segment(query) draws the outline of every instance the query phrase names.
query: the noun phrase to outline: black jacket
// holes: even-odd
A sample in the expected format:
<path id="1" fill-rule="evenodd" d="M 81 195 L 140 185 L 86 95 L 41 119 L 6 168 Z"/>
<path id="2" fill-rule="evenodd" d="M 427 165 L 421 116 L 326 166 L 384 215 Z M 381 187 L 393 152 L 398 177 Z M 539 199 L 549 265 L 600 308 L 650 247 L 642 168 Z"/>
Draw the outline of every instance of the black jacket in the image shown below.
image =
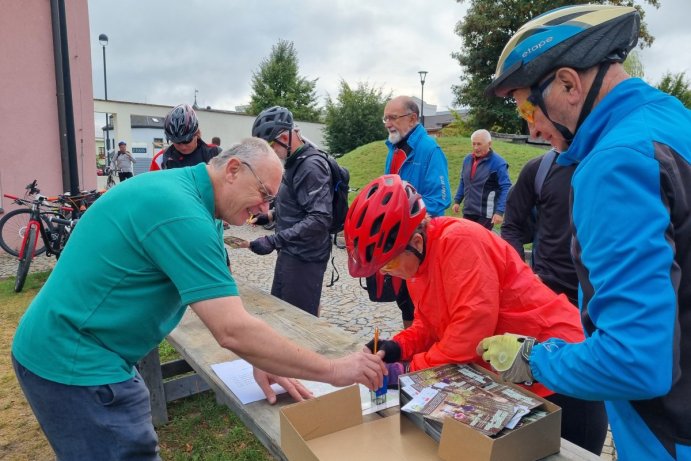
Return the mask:
<path id="1" fill-rule="evenodd" d="M 161 169 L 169 169 L 193 166 L 202 163 L 207 163 L 221 152 L 221 148 L 214 146 L 210 146 L 200 139 L 198 139 L 197 147 L 192 153 L 185 155 L 182 154 L 175 149 L 174 145 L 172 145 L 163 153 L 161 164 Z"/>
<path id="2" fill-rule="evenodd" d="M 282 184 L 278 192 L 275 206 L 276 238 L 275 242 L 278 249 L 306 262 L 322 262 L 328 260 L 331 250 L 331 241 L 328 229 L 331 223 L 333 192 L 331 188 L 331 175 L 328 163 L 313 145 L 306 144 L 287 159 Z"/>
<path id="3" fill-rule="evenodd" d="M 543 155 L 529 161 L 521 171 L 507 198 L 504 219 L 501 229 L 501 236 L 524 258 L 523 244 L 533 242 L 533 271 L 551 288 L 558 292 L 564 292 L 569 298 L 577 297 L 578 281 L 570 250 L 571 237 L 570 222 L 570 205 L 569 198 L 571 178 L 576 166 L 563 167 L 553 163 L 544 181 L 539 199 L 535 190 L 535 178 Z M 533 206 L 537 209 L 537 221 L 533 223 Z"/>

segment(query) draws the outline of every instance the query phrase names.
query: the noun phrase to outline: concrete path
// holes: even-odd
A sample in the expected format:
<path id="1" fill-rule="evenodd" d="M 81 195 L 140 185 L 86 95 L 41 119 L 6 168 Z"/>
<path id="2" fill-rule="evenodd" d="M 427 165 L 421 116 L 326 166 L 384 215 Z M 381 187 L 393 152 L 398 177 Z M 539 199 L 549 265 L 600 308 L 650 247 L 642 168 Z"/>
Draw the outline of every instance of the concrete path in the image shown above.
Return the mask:
<path id="1" fill-rule="evenodd" d="M 369 300 L 366 290 L 360 287 L 358 279 L 353 278 L 347 273 L 346 250 L 333 247 L 334 264 L 340 275 L 340 279 L 331 287 L 325 286 L 331 281 L 332 266 L 329 262 L 325 277 L 321 300 L 322 305 L 321 317 L 343 329 L 361 338 L 364 344 L 372 338 L 375 325 L 380 328 L 381 337 L 385 339 L 400 331 L 402 324 L 400 311 L 395 303 L 374 303 Z M 247 249 L 229 249 L 232 271 L 239 281 L 247 281 L 270 293 L 276 253 L 260 257 Z M 272 233 L 260 227 L 246 226 L 232 227 L 225 232 L 226 237 L 230 235 L 249 240 Z M 0 251 L 0 278 L 16 275 L 16 259 Z M 41 255 L 32 262 L 31 272 L 43 271 L 54 267 L 55 258 Z M 610 461 L 616 459 L 610 433 L 608 436 L 602 458 Z"/>

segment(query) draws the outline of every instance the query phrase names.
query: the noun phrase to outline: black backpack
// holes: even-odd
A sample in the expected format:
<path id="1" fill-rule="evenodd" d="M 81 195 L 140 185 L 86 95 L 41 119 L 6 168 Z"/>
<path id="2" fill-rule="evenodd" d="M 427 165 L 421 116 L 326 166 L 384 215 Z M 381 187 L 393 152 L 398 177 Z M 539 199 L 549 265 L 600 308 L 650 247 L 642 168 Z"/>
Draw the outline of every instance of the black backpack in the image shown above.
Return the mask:
<path id="1" fill-rule="evenodd" d="M 348 200 L 350 175 L 348 170 L 337 163 L 336 159 L 325 152 L 317 150 L 325 159 L 329 165 L 331 176 L 331 184 L 333 193 L 332 210 L 332 221 L 329 230 L 329 234 L 337 234 L 343 230 L 346 217 L 349 205 Z M 294 196 L 293 181 L 293 176 L 299 165 L 308 156 L 302 156 L 296 159 L 298 163 L 292 168 L 293 173 L 286 181 Z"/>

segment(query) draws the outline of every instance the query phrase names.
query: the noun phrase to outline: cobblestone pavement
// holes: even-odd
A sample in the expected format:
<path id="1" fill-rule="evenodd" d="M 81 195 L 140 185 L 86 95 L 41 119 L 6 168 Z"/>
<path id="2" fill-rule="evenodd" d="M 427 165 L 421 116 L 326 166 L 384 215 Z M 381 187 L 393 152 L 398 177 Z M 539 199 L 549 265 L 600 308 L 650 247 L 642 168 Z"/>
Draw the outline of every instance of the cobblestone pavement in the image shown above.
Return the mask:
<path id="1" fill-rule="evenodd" d="M 321 300 L 321 317 L 335 325 L 361 338 L 364 344 L 373 337 L 373 328 L 379 326 L 382 338 L 388 338 L 400 330 L 402 326 L 400 311 L 395 303 L 374 303 L 369 300 L 366 290 L 360 288 L 359 281 L 348 275 L 345 250 L 333 247 L 334 265 L 341 278 L 331 287 L 326 286 L 331 280 L 332 268 L 331 262 L 327 268 Z M 264 256 L 259 256 L 246 249 L 229 249 L 232 271 L 238 280 L 251 283 L 270 293 L 276 253 Z M 260 227 L 247 226 L 237 227 L 232 226 L 224 234 L 249 240 L 272 233 Z M 0 256 L 0 279 L 15 275 L 17 265 L 16 259 L 3 252 Z M 36 258 L 31 266 L 31 272 L 43 271 L 53 267 L 55 263 L 55 258 L 42 255 Z M 615 460 L 614 447 L 609 433 L 601 458 L 608 460 Z"/>

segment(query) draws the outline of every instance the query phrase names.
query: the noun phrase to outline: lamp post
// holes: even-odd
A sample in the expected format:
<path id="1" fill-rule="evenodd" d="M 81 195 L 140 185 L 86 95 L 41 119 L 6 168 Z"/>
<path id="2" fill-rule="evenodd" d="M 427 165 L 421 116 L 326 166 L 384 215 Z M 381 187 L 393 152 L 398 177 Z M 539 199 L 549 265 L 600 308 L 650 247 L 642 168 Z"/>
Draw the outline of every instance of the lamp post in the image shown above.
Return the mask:
<path id="1" fill-rule="evenodd" d="M 104 91 L 105 101 L 108 101 L 107 88 L 106 58 L 106 47 L 108 43 L 108 36 L 105 34 L 99 34 L 99 43 L 102 45 L 103 61 Z M 106 136 L 105 141 L 105 159 L 106 163 L 105 167 L 110 167 L 110 158 L 109 149 L 110 145 L 109 132 L 109 114 L 106 112 L 105 117 L 106 122 L 105 129 Z"/>
<path id="2" fill-rule="evenodd" d="M 419 71 L 421 86 L 421 121 L 423 128 L 425 128 L 424 113 L 424 87 L 426 76 L 428 72 L 426 71 Z"/>

